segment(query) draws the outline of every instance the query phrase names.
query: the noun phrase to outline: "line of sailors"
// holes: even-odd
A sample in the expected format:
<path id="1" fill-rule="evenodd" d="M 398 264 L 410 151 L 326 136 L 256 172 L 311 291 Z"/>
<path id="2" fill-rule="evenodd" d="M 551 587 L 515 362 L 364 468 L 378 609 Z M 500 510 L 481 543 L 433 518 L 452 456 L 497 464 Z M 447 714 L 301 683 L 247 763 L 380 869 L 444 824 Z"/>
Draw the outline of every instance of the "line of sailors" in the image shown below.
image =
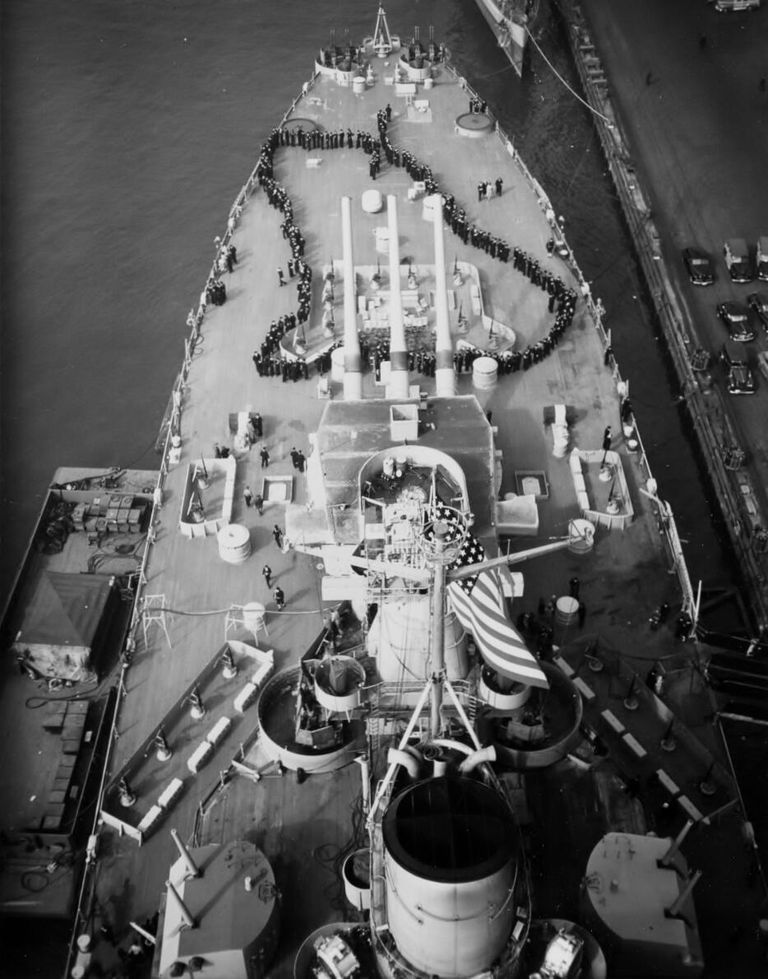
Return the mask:
<path id="1" fill-rule="evenodd" d="M 270 352 L 265 355 L 258 351 L 254 352 L 252 358 L 259 377 L 282 377 L 283 381 L 308 380 L 314 367 L 317 371 L 318 375 L 322 376 L 331 370 L 332 363 L 331 358 L 332 351 L 343 344 L 340 339 L 310 363 L 301 358 L 289 361 L 281 356 L 279 352 Z"/>
<path id="2" fill-rule="evenodd" d="M 375 137 L 368 131 L 347 129 L 332 130 L 308 129 L 299 126 L 294 128 L 281 128 L 273 130 L 277 146 L 288 147 L 300 147 L 306 150 L 361 149 L 367 154 L 371 154 L 377 147 Z"/>
<path id="3" fill-rule="evenodd" d="M 378 141 L 369 133 L 349 129 L 331 133 L 312 130 L 275 128 L 262 146 L 256 173 L 271 205 L 283 213 L 285 220 L 281 226 L 283 237 L 289 242 L 293 258 L 288 264 L 289 275 L 298 275 L 298 310 L 282 326 L 273 324 L 256 366 L 267 372 L 270 357 L 279 351 L 279 340 L 286 331 L 308 320 L 311 306 L 311 268 L 303 259 L 305 238 L 293 220 L 293 206 L 285 190 L 274 178 L 274 151 L 277 146 L 298 145 L 311 149 L 328 143 L 330 148 L 354 145 L 375 158 L 374 178 L 381 165 L 381 149 L 390 165 L 403 166 L 412 179 L 424 181 L 428 194 L 439 190 L 430 168 L 419 162 L 412 153 L 395 149 L 389 139 L 388 130 L 392 112 L 391 105 L 377 111 Z M 555 322 L 547 335 L 521 351 L 508 351 L 489 354 L 497 360 L 501 373 L 527 368 L 549 354 L 573 319 L 577 297 L 575 291 L 566 287 L 562 279 L 541 266 L 535 257 L 467 221 L 465 209 L 459 208 L 453 195 L 444 195 L 443 202 L 445 222 L 462 241 L 482 250 L 492 257 L 506 263 L 512 257 L 513 267 L 549 295 L 548 306 L 550 312 L 556 312 Z M 434 352 L 425 347 L 409 355 L 409 369 L 430 375 L 434 370 Z M 378 361 L 388 358 L 388 345 L 379 340 L 374 346 Z M 458 370 L 471 368 L 462 352 L 454 358 Z"/>
<path id="4" fill-rule="evenodd" d="M 227 297 L 225 283 L 217 276 L 211 276 L 206 284 L 205 293 L 206 304 L 220 306 L 225 303 Z"/>
<path id="5" fill-rule="evenodd" d="M 201 296 L 201 306 L 214 305 L 221 306 L 226 302 L 227 294 L 226 287 L 221 278 L 224 272 L 232 272 L 237 261 L 237 250 L 233 243 L 223 247 L 219 238 L 215 238 L 215 243 L 217 250 L 217 257 L 212 271 L 207 280 Z M 187 318 L 187 327 L 199 327 L 200 318 L 192 308 Z"/>
<path id="6" fill-rule="evenodd" d="M 229 245 L 220 247 L 215 267 L 218 275 L 222 275 L 226 272 L 231 274 L 234 270 L 234 267 L 237 262 L 237 251 L 235 245 L 231 243 Z"/>
<path id="7" fill-rule="evenodd" d="M 430 194 L 438 192 L 438 186 L 434 178 L 431 168 L 419 162 L 413 154 L 405 150 L 401 151 L 393 146 L 388 133 L 388 127 L 391 120 L 391 107 L 388 103 L 387 107 L 377 111 L 377 123 L 379 135 L 379 142 L 389 165 L 404 168 L 413 181 L 422 181 L 425 185 L 425 193 Z"/>
<path id="8" fill-rule="evenodd" d="M 281 226 L 283 237 L 290 243 L 293 261 L 288 264 L 289 276 L 299 275 L 297 322 L 304 323 L 309 319 L 311 304 L 311 268 L 302 260 L 306 240 L 293 219 L 293 207 L 286 190 L 274 179 L 274 151 L 279 146 L 301 146 L 307 149 L 317 148 L 358 147 L 371 156 L 369 175 L 374 180 L 381 167 L 381 152 L 382 148 L 390 165 L 403 166 L 412 179 L 425 182 L 427 193 L 437 192 L 437 186 L 430 168 L 422 164 L 408 151 L 401 152 L 393 147 L 388 135 L 388 127 L 392 112 L 390 104 L 377 112 L 378 141 L 370 133 L 358 130 L 356 134 L 350 129 L 333 132 L 325 132 L 315 129 L 306 131 L 301 127 L 287 129 L 282 127 L 274 129 L 262 147 L 256 169 L 257 178 L 271 206 L 282 212 L 285 218 Z"/>

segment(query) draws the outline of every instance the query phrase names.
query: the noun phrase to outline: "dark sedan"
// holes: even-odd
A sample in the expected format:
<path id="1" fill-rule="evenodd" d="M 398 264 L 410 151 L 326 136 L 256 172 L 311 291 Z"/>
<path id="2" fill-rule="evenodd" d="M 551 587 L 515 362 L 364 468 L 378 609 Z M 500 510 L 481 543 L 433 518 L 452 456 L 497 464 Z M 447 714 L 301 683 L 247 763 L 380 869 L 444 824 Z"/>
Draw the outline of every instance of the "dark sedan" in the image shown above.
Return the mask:
<path id="1" fill-rule="evenodd" d="M 695 285 L 711 285 L 714 281 L 714 273 L 712 264 L 708 255 L 699 249 L 695 248 L 685 248 L 682 253 L 684 262 L 690 282 Z"/>
<path id="2" fill-rule="evenodd" d="M 717 314 L 728 329 L 731 339 L 740 342 L 747 342 L 754 339 L 755 333 L 751 325 L 749 308 L 742 303 L 733 301 L 727 301 L 717 305 Z"/>
<path id="3" fill-rule="evenodd" d="M 748 294 L 746 298 L 748 306 L 755 312 L 762 324 L 764 329 L 768 334 L 768 292 L 762 291 Z"/>

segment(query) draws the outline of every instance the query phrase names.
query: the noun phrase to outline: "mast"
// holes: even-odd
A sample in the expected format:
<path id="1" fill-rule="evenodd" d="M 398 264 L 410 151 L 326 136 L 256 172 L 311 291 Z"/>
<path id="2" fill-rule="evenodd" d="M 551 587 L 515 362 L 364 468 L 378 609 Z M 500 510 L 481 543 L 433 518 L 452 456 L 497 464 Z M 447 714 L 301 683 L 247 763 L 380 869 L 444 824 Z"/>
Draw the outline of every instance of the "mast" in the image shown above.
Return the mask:
<path id="1" fill-rule="evenodd" d="M 373 45 L 376 52 L 379 57 L 385 57 L 391 53 L 393 47 L 385 13 L 383 7 L 379 5 L 373 39 Z"/>
<path id="2" fill-rule="evenodd" d="M 443 676 L 444 671 L 445 571 L 443 557 L 448 528 L 443 521 L 436 521 L 434 525 L 434 572 L 432 602 L 431 661 L 432 666 L 431 687 L 430 734 L 433 739 L 440 735 Z"/>

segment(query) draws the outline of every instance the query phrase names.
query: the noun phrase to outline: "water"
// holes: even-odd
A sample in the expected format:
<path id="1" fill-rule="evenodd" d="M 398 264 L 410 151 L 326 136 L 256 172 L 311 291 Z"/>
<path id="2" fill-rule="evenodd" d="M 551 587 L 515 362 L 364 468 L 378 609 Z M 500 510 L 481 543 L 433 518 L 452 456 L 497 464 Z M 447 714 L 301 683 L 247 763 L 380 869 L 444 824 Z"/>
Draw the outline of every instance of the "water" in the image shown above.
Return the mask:
<path id="1" fill-rule="evenodd" d="M 186 314 L 198 297 L 231 202 L 254 163 L 258 147 L 311 72 L 312 55 L 335 25 L 337 42 L 372 32 L 377 3 L 357 0 L 219 0 L 214 4 L 200 0 L 80 0 L 74 5 L 41 0 L 6 0 L 3 10 L 3 116 L 2 547 L 0 557 L 0 594 L 7 593 L 53 471 L 58 465 L 156 467 L 155 436 L 182 357 Z M 417 22 L 425 39 L 429 23 L 454 53 L 458 67 L 485 96 L 562 215 L 582 269 L 607 308 L 614 348 L 627 376 L 652 467 L 676 513 L 694 580 L 726 581 L 730 573 L 712 524 L 711 511 L 673 404 L 676 392 L 642 293 L 638 271 L 588 115 L 535 54 L 523 84 L 512 73 L 475 6 L 466 0 L 389 0 L 386 11 L 393 30 L 407 36 Z M 540 42 L 559 72 L 575 82 L 565 44 L 554 20 L 544 21 Z"/>

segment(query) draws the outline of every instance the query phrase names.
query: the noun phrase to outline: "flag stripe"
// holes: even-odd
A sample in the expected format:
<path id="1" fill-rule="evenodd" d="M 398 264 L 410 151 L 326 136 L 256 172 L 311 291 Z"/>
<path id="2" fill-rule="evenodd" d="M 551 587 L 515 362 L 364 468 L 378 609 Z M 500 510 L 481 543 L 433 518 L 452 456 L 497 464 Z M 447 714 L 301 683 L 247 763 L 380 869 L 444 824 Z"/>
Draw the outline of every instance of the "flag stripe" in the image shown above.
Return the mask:
<path id="1" fill-rule="evenodd" d="M 470 593 L 461 587 L 461 582 L 452 582 L 448 587 L 448 593 L 458 618 L 464 628 L 472 634 L 486 663 L 502 675 L 522 683 L 547 689 L 549 684 L 535 657 L 527 648 L 522 639 L 507 618 L 499 575 L 494 569 L 488 569 L 479 574 Z"/>
<path id="2" fill-rule="evenodd" d="M 500 674 L 521 683 L 548 689 L 549 683 L 536 658 L 527 648 L 523 640 L 508 619 L 500 576 L 496 569 L 490 568 L 471 576 L 449 583 L 447 590 L 455 612 L 464 629 L 472 634 L 486 663 Z M 449 570 L 468 567 L 483 562 L 485 558 L 484 548 L 473 534 L 467 531 L 455 510 L 443 505 L 438 505 L 433 519 L 443 521 L 448 527 L 447 539 L 453 542 L 463 538 L 458 554 Z M 434 536 L 433 527 L 427 527 L 424 532 L 429 540 Z"/>

